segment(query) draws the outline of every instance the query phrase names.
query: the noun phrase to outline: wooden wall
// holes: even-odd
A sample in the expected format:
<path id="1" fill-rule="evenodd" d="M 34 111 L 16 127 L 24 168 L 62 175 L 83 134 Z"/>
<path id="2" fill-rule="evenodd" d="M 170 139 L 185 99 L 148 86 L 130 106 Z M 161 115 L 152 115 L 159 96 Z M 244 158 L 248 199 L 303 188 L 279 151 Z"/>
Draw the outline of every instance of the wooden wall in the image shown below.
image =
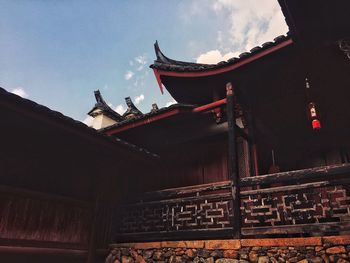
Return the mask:
<path id="1" fill-rule="evenodd" d="M 47 246 L 86 249 L 88 244 L 90 228 L 92 216 L 92 210 L 89 203 L 59 196 L 29 191 L 22 189 L 18 189 L 2 186 L 0 188 L 0 239 L 4 244 L 7 239 L 11 244 L 15 239 L 18 244 L 30 243 L 28 241 Z"/>
<path id="2" fill-rule="evenodd" d="M 143 162 L 147 162 L 144 155 L 123 145 L 118 145 L 100 138 L 96 134 L 92 134 L 85 130 L 45 116 L 33 114 L 32 110 L 21 109 L 22 104 L 17 104 L 10 108 L 3 108 L 2 130 L 0 140 L 0 262 L 95 262 L 97 249 L 108 249 L 108 245 L 111 241 L 111 212 L 114 206 L 120 199 L 123 189 L 128 189 L 128 185 L 123 184 L 123 177 L 130 178 L 133 171 L 127 167 L 134 166 L 141 167 Z"/>
<path id="3" fill-rule="evenodd" d="M 151 191 L 169 188 L 196 185 L 208 183 L 224 181 L 228 179 L 227 174 L 227 145 L 226 138 L 222 137 L 190 142 L 170 147 L 165 151 L 160 154 L 160 159 L 157 164 L 147 167 L 134 167 L 135 170 L 131 178 L 126 178 L 124 184 L 128 185 L 129 195 L 134 191 L 136 193 L 147 191 Z"/>

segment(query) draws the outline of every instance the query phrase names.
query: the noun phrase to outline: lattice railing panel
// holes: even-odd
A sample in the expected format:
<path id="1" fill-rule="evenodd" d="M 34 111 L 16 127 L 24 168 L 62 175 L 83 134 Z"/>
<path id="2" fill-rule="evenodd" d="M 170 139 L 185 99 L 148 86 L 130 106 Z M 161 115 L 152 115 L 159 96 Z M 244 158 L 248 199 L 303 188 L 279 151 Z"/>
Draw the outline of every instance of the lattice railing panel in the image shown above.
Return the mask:
<path id="1" fill-rule="evenodd" d="M 119 210 L 117 224 L 117 230 L 119 234 L 123 234 L 161 232 L 171 233 L 181 231 L 185 231 L 189 232 L 199 230 L 215 230 L 232 229 L 232 204 L 231 185 L 226 182 L 222 186 L 210 188 L 206 187 L 190 188 L 192 189 L 183 188 L 173 189 L 176 193 L 160 200 L 158 196 L 145 202 L 141 200 L 137 204 L 124 205 Z"/>
<path id="2" fill-rule="evenodd" d="M 297 184 L 295 188 L 284 192 L 278 192 L 251 194 L 245 194 L 242 191 L 241 208 L 242 227 L 252 229 L 262 227 L 296 227 L 302 225 L 307 225 L 314 226 L 338 224 L 349 221 L 350 215 L 350 194 L 349 187 L 342 185 L 310 188 L 306 189 L 299 189 Z M 298 231 L 304 234 L 312 234 L 305 228 Z M 328 231 L 334 230 L 334 227 Z M 336 230 L 342 228 L 339 226 Z M 309 229 L 316 229 L 314 227 Z M 273 232 L 272 230 L 266 232 Z"/>
<path id="3" fill-rule="evenodd" d="M 350 233 L 350 180 L 347 176 L 350 172 L 350 165 L 345 164 L 336 166 L 320 167 L 261 176 L 241 178 L 240 183 L 240 208 L 241 232 L 242 236 L 291 235 L 314 235 L 333 234 L 343 232 Z M 164 190 L 145 194 L 135 201 L 121 207 L 117 210 L 115 231 L 122 241 L 132 237 L 128 240 L 136 240 L 143 235 L 144 239 L 148 240 L 152 239 L 150 234 L 154 234 L 154 239 L 165 238 L 163 239 L 199 238 L 197 233 L 201 233 L 203 238 L 219 238 L 232 237 L 238 228 L 234 228 L 234 220 L 239 220 L 233 216 L 233 208 L 232 185 L 229 181 L 213 184 Z M 185 238 L 184 233 L 190 233 Z"/>

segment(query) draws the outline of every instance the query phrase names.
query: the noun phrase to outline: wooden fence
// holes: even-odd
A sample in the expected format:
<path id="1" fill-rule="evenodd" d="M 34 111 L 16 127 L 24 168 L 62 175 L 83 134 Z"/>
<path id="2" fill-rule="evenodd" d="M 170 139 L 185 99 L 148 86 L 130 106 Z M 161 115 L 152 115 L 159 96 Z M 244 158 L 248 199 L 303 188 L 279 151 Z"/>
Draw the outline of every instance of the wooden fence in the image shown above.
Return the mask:
<path id="1" fill-rule="evenodd" d="M 114 226 L 113 231 L 116 241 L 127 241 L 173 239 L 223 238 L 227 238 L 239 235 L 247 237 L 249 236 L 314 235 L 334 234 L 350 230 L 350 170 L 350 165 L 343 165 L 323 167 L 279 173 L 275 174 L 253 177 L 241 178 L 240 185 L 239 201 L 234 202 L 232 196 L 232 182 L 228 181 L 211 184 L 193 186 L 146 193 L 135 200 L 115 209 Z M 237 219 L 233 215 L 234 205 L 239 205 L 240 214 Z M 235 229 L 235 220 L 240 220 L 240 229 Z"/>

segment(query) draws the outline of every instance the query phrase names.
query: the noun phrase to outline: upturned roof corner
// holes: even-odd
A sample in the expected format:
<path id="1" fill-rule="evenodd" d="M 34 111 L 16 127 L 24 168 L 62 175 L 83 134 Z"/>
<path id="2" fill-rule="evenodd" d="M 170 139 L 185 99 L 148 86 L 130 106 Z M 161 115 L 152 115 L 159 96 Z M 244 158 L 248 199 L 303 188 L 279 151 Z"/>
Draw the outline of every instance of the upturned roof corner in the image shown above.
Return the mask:
<path id="1" fill-rule="evenodd" d="M 95 90 L 94 93 L 96 101 L 95 105 L 94 106 L 88 113 L 89 116 L 95 117 L 98 115 L 103 114 L 116 121 L 117 122 L 119 122 L 123 120 L 123 117 L 112 109 L 111 108 L 105 101 L 102 96 L 100 91 L 99 90 Z"/>

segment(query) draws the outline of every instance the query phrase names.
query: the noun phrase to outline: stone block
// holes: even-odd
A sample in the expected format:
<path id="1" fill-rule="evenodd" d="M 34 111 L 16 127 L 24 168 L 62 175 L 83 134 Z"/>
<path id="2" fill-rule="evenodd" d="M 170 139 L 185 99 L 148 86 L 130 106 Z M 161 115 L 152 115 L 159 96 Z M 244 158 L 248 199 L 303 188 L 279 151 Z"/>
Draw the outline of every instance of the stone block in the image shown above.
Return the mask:
<path id="1" fill-rule="evenodd" d="M 133 244 L 133 248 L 138 249 L 152 249 L 161 248 L 161 242 L 146 242 L 142 243 L 135 243 Z"/>
<path id="2" fill-rule="evenodd" d="M 322 242 L 321 237 L 309 237 L 305 238 L 277 238 L 255 239 L 242 239 L 241 242 L 242 247 L 247 246 L 252 246 L 256 247 L 260 246 L 262 247 L 266 246 L 271 247 L 276 246 L 274 247 L 289 246 L 311 246 L 322 245 Z"/>
<path id="3" fill-rule="evenodd" d="M 231 250 L 234 249 L 238 249 L 241 247 L 240 240 L 208 240 L 210 241 L 205 241 L 205 248 L 208 249 L 214 249 L 212 250 L 219 249 L 223 249 L 223 250 L 227 249 Z"/>
<path id="4" fill-rule="evenodd" d="M 185 241 L 162 241 L 161 243 L 161 247 L 166 248 L 186 248 L 186 244 Z"/>
<path id="5" fill-rule="evenodd" d="M 350 243 L 350 235 L 345 235 L 343 236 L 332 236 L 324 237 L 322 238 L 323 242 L 324 243 L 328 243 L 334 245 L 349 245 Z"/>
<path id="6" fill-rule="evenodd" d="M 205 242 L 201 240 L 198 240 L 194 241 L 184 241 L 185 243 L 186 248 L 204 248 L 204 246 Z"/>
<path id="7" fill-rule="evenodd" d="M 218 259 L 214 262 L 217 263 L 239 263 L 239 260 L 235 259 L 221 258 L 223 259 Z"/>
<path id="8" fill-rule="evenodd" d="M 224 250 L 223 253 L 224 258 L 231 258 L 235 259 L 238 258 L 238 252 L 235 250 Z"/>
<path id="9" fill-rule="evenodd" d="M 327 249 L 326 248 L 326 253 L 329 254 L 337 254 L 346 253 L 345 247 L 343 246 L 334 246 L 336 247 L 331 247 Z"/>

